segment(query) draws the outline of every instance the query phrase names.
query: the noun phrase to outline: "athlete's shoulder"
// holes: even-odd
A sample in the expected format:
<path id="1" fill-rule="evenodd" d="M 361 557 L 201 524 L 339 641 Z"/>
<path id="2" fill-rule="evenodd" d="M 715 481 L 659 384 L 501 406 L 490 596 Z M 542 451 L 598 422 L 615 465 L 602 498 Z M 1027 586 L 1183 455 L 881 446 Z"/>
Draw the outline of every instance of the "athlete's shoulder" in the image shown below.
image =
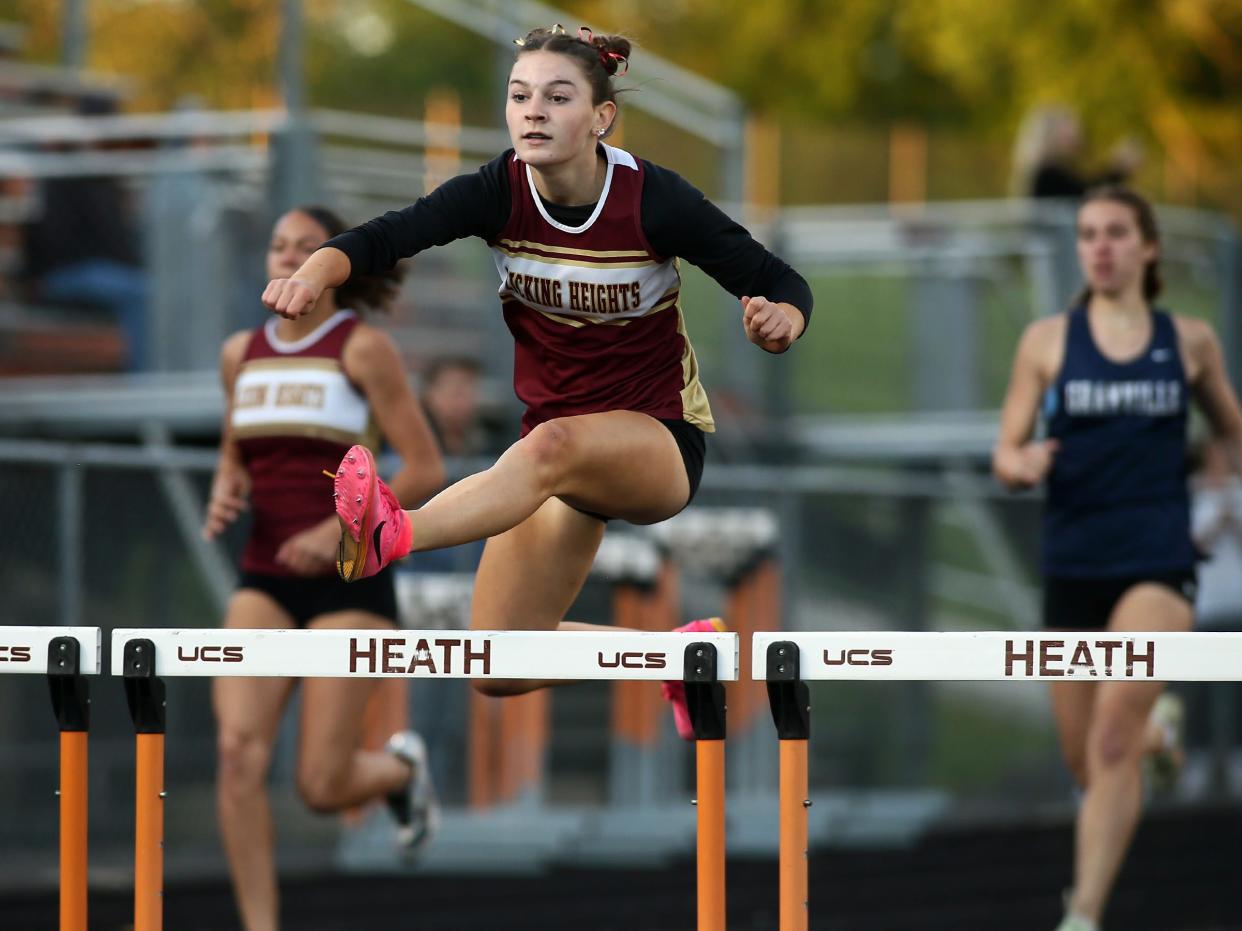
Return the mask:
<path id="1" fill-rule="evenodd" d="M 458 198 L 484 191 L 491 195 L 500 190 L 508 190 L 509 186 L 508 174 L 510 162 L 515 159 L 513 149 L 508 149 L 471 171 L 467 171 L 447 179 L 430 196 L 434 199 L 437 194 Z"/>
<path id="2" fill-rule="evenodd" d="M 382 352 L 389 350 L 396 351 L 396 344 L 392 337 L 387 331 L 364 320 L 359 319 L 346 339 L 344 350 L 348 352 L 356 352 L 368 353 L 378 351 Z"/>
<path id="3" fill-rule="evenodd" d="M 614 166 L 614 171 L 617 167 L 634 171 L 641 171 L 640 160 L 628 151 L 606 144 L 601 143 L 602 148 L 609 163 Z"/>
<path id="4" fill-rule="evenodd" d="M 1172 322 L 1179 341 L 1189 349 L 1201 348 L 1214 344 L 1217 340 L 1216 333 L 1210 322 L 1202 319 L 1178 314 L 1169 313 L 1168 316 Z"/>
<path id="5" fill-rule="evenodd" d="M 1025 328 L 1020 341 L 1017 353 L 1019 364 L 1031 366 L 1046 379 L 1051 379 L 1060 368 L 1064 356 L 1066 336 L 1069 319 L 1069 312 L 1062 312 L 1032 321 Z"/>
<path id="6" fill-rule="evenodd" d="M 643 188 L 642 195 L 644 216 L 666 217 L 675 221 L 688 219 L 698 211 L 711 208 L 704 193 L 674 170 L 645 159 L 639 159 L 642 168 Z"/>
<path id="7" fill-rule="evenodd" d="M 666 166 L 639 157 L 636 162 L 641 166 L 646 185 L 657 185 L 667 188 L 687 188 L 695 190 L 694 186 L 675 170 Z"/>
<path id="8" fill-rule="evenodd" d="M 1048 346 L 1059 346 L 1063 344 L 1069 323 L 1070 312 L 1066 311 L 1039 318 L 1027 324 L 1022 337 L 1023 343 L 1032 347 L 1041 348 Z"/>
<path id="9" fill-rule="evenodd" d="M 366 372 L 378 366 L 401 366 L 401 357 L 395 342 L 386 330 L 360 320 L 349 334 L 342 350 L 342 361 L 347 373 L 352 376 L 354 372 Z"/>
<path id="10" fill-rule="evenodd" d="M 228 337 L 222 344 L 219 358 L 219 370 L 221 378 L 227 385 L 231 385 L 242 363 L 255 332 L 252 328 L 235 332 Z"/>
<path id="11" fill-rule="evenodd" d="M 1209 322 L 1198 318 L 1169 314 L 1172 321 L 1180 354 L 1185 368 L 1187 380 L 1195 383 L 1204 371 L 1211 371 L 1223 366 L 1222 349 L 1215 330 Z"/>
<path id="12" fill-rule="evenodd" d="M 493 158 L 482 165 L 477 169 L 477 173 L 487 176 L 496 176 L 504 174 L 507 170 L 510 163 L 517 160 L 514 148 L 508 148 Z"/>
<path id="13" fill-rule="evenodd" d="M 246 329 L 234 332 L 226 338 L 221 347 L 220 358 L 221 365 L 230 364 L 235 368 L 242 361 L 257 329 Z"/>

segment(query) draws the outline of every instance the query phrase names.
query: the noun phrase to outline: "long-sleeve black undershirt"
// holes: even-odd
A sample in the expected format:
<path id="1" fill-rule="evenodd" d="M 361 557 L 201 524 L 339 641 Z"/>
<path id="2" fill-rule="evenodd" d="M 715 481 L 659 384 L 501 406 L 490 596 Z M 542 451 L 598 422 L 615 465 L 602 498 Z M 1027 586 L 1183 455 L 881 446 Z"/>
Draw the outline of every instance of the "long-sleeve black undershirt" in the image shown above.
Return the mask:
<path id="1" fill-rule="evenodd" d="M 662 257 L 680 257 L 702 269 L 734 296 L 761 296 L 798 307 L 808 324 L 814 299 L 804 277 L 756 241 L 747 230 L 724 213 L 698 190 L 674 171 L 644 161 L 644 183 L 641 201 L 641 227 L 652 248 Z M 490 241 L 500 234 L 511 212 L 511 194 L 506 167 L 511 149 L 481 167 L 478 171 L 453 178 L 403 210 L 388 212 L 326 242 L 349 256 L 353 275 L 389 269 L 399 260 L 431 247 L 474 236 Z M 569 207 L 544 202 L 545 208 L 556 221 L 571 226 L 579 226 L 590 216 L 595 204 Z"/>

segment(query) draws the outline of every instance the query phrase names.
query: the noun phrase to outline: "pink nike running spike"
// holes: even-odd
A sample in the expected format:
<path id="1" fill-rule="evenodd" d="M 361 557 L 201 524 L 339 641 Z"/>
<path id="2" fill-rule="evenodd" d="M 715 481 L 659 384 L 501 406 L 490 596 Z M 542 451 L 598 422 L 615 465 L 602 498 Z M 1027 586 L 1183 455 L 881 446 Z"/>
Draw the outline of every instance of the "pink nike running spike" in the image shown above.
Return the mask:
<path id="1" fill-rule="evenodd" d="M 337 558 L 338 573 L 343 580 L 349 582 L 374 575 L 394 560 L 405 556 L 411 549 L 412 533 L 408 517 L 394 494 L 378 476 L 374 456 L 365 446 L 355 445 L 346 453 L 334 477 L 335 508 L 342 529 Z"/>
<path id="2" fill-rule="evenodd" d="M 687 704 L 684 682 L 679 680 L 662 682 L 661 689 L 663 697 L 671 703 L 677 732 L 684 740 L 695 741 L 695 735 Z M 727 632 L 727 626 L 721 618 L 710 618 L 693 621 L 673 629 L 677 632 L 695 633 L 700 632 Z"/>

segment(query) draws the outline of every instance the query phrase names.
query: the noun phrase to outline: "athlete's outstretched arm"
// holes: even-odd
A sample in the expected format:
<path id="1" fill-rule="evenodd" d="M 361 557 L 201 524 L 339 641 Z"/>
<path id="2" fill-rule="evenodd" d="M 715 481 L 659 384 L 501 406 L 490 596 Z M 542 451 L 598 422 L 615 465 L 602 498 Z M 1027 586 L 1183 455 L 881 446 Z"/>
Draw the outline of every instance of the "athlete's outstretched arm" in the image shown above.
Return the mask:
<path id="1" fill-rule="evenodd" d="M 263 292 L 262 301 L 273 312 L 290 319 L 295 319 L 310 311 L 324 290 L 344 284 L 350 278 L 351 266 L 349 257 L 337 248 L 325 247 L 319 249 L 311 255 L 291 278 L 280 278 L 271 280 Z"/>
<path id="2" fill-rule="evenodd" d="M 999 435 L 993 451 L 992 463 L 994 476 L 1011 491 L 1028 488 L 1040 483 L 1049 470 L 1056 451 L 1056 441 L 1029 442 L 1035 426 L 1040 400 L 1050 381 L 1045 362 L 1050 341 L 1056 337 L 1053 318 L 1031 323 L 1024 332 L 1015 355 L 1009 384 L 1001 412 Z"/>
<path id="3" fill-rule="evenodd" d="M 810 320 L 814 301 L 809 285 L 799 273 L 753 238 L 747 229 L 727 215 L 694 186 L 669 169 L 644 161 L 645 172 L 641 206 L 643 232 L 655 253 L 664 256 L 678 256 L 698 266 L 742 302 L 744 330 L 749 341 L 772 353 L 784 352 L 803 333 Z"/>
<path id="4" fill-rule="evenodd" d="M 310 256 L 292 278 L 272 280 L 264 291 L 263 302 L 271 311 L 293 319 L 310 310 L 324 289 L 345 284 L 353 274 L 367 274 L 390 269 L 398 262 L 428 248 L 472 236 L 487 238 L 501 229 L 510 210 L 509 191 L 503 167 L 507 152 L 475 172 L 453 178 L 406 208 L 381 215 L 335 237 Z"/>

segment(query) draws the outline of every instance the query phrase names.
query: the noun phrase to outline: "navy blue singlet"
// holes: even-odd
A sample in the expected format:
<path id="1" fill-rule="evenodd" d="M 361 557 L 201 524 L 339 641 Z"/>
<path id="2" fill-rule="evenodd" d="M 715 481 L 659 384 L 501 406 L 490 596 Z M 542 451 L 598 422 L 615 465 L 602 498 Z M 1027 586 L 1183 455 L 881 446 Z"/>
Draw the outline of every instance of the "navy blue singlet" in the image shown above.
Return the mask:
<path id="1" fill-rule="evenodd" d="M 1112 362 L 1101 353 L 1091 335 L 1085 306 L 1068 312 L 1064 363 L 1044 402 L 1048 436 L 1061 441 L 1047 483 L 1043 539 L 1043 571 L 1047 577 L 1091 578 L 1124 576 L 1193 569 L 1198 557 L 1191 539 L 1186 464 L 1187 385 L 1173 320 L 1166 312 L 1154 311 L 1151 343 L 1135 358 L 1125 363 Z"/>

